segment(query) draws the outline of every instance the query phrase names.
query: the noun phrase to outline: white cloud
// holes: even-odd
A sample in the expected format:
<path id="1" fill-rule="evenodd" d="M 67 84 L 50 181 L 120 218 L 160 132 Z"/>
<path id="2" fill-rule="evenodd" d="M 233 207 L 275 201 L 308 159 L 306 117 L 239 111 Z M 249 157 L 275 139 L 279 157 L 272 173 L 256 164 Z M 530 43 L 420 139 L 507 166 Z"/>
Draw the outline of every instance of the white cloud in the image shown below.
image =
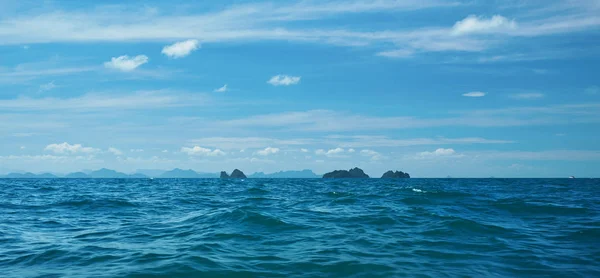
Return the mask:
<path id="1" fill-rule="evenodd" d="M 144 152 L 144 149 L 130 149 L 130 152 Z"/>
<path id="2" fill-rule="evenodd" d="M 129 94 L 114 95 L 112 94 L 88 94 L 67 98 L 57 98 L 51 97 L 39 98 L 21 97 L 13 99 L 0 99 L 0 109 L 21 110 L 72 110 L 95 109 L 108 109 L 112 108 L 125 109 L 137 109 L 158 108 L 188 106 L 197 106 L 206 104 L 208 98 L 202 94 L 193 94 L 164 91 L 142 91 Z"/>
<path id="3" fill-rule="evenodd" d="M 600 21 L 597 16 L 597 4 L 590 5 L 594 0 L 579 1 L 563 11 L 543 9 L 530 4 L 518 11 L 521 19 L 518 26 L 514 21 L 498 15 L 488 18 L 470 16 L 458 22 L 453 26 L 435 26 L 431 17 L 414 24 L 391 26 L 384 24 L 378 25 L 367 31 L 358 24 L 335 26 L 328 24 L 317 24 L 332 18 L 371 12 L 393 13 L 399 11 L 409 11 L 437 7 L 449 7 L 471 4 L 466 1 L 425 0 L 378 0 L 354 1 L 279 1 L 233 5 L 225 5 L 225 9 L 204 9 L 198 13 L 196 8 L 183 12 L 167 9 L 159 13 L 154 9 L 141 8 L 134 5 L 110 6 L 100 6 L 88 9 L 63 10 L 30 8 L 18 13 L 9 14 L 0 20 L 0 41 L 4 44 L 19 44 L 78 42 L 160 42 L 198 38 L 208 43 L 250 41 L 275 41 L 315 43 L 356 47 L 369 47 L 384 56 L 407 56 L 407 51 L 381 51 L 380 46 L 390 46 L 394 49 L 408 49 L 417 53 L 429 51 L 481 51 L 500 44 L 510 44 L 508 40 L 489 36 L 469 37 L 455 35 L 500 32 L 509 36 L 538 36 L 569 33 L 592 30 L 600 26 Z M 502 9 L 505 5 L 494 2 L 489 9 Z M 544 11 L 532 16 L 526 14 L 535 10 Z M 307 25 L 293 24 L 300 21 L 316 23 Z M 556 6 L 556 0 L 546 6 Z M 426 14 L 435 17 L 435 12 Z"/>
<path id="4" fill-rule="evenodd" d="M 22 150 L 26 149 L 26 147 L 24 146 L 20 146 L 21 151 Z"/>
<path id="5" fill-rule="evenodd" d="M 255 149 L 262 148 L 265 146 L 294 146 L 307 145 L 313 142 L 311 139 L 282 139 L 259 137 L 207 137 L 205 138 L 194 139 L 189 141 L 192 144 L 196 144 L 211 147 L 229 150 L 234 149 Z"/>
<path id="6" fill-rule="evenodd" d="M 281 150 L 278 148 L 268 147 L 263 150 L 261 150 L 254 153 L 262 156 L 266 156 L 271 154 L 275 154 L 279 152 Z"/>
<path id="7" fill-rule="evenodd" d="M 415 52 L 414 50 L 410 49 L 397 49 L 399 50 L 394 50 L 378 52 L 376 56 L 381 56 L 391 58 L 409 58 L 413 56 Z"/>
<path id="8" fill-rule="evenodd" d="M 80 144 L 74 144 L 72 145 L 66 142 L 62 143 L 56 144 L 50 144 L 46 146 L 44 150 L 49 151 L 60 154 L 65 154 L 86 153 L 91 153 L 98 152 L 99 150 L 95 148 L 89 147 L 85 147 Z"/>
<path id="9" fill-rule="evenodd" d="M 470 93 L 466 93 L 462 94 L 462 96 L 469 97 L 483 97 L 487 94 L 483 92 L 468 92 Z"/>
<path id="10" fill-rule="evenodd" d="M 164 153 L 168 153 L 170 151 L 166 150 L 163 150 L 160 152 Z"/>
<path id="11" fill-rule="evenodd" d="M 364 156 L 367 156 L 371 158 L 371 160 L 379 160 L 383 158 L 383 156 L 378 152 L 373 150 L 365 149 L 363 151 L 362 149 L 360 153 Z"/>
<path id="12" fill-rule="evenodd" d="M 297 76 L 279 75 L 275 75 L 277 76 L 274 76 L 269 80 L 266 82 L 274 86 L 285 86 L 294 85 L 299 83 L 301 79 L 301 77 Z"/>
<path id="13" fill-rule="evenodd" d="M 304 148 L 300 149 L 301 151 L 301 152 L 305 153 L 310 152 L 308 151 L 310 150 Z"/>
<path id="14" fill-rule="evenodd" d="M 511 98 L 518 99 L 536 99 L 543 98 L 544 96 L 544 94 L 540 93 L 520 93 L 522 94 L 518 94 L 510 95 Z"/>
<path id="15" fill-rule="evenodd" d="M 349 153 L 354 153 L 355 151 L 355 149 L 351 148 L 349 149 L 348 150 Z"/>
<path id="16" fill-rule="evenodd" d="M 227 154 L 219 149 L 215 149 L 213 150 L 208 148 L 204 148 L 197 146 L 195 146 L 191 148 L 187 147 L 183 147 L 181 148 L 181 152 L 186 153 L 189 155 L 198 156 L 222 156 Z"/>
<path id="17" fill-rule="evenodd" d="M 219 88 L 214 90 L 214 92 L 226 92 L 228 90 L 227 85 L 226 83 L 224 86 L 223 84 L 223 86 Z"/>
<path id="18" fill-rule="evenodd" d="M 144 64 L 148 62 L 148 57 L 144 55 L 139 55 L 131 58 L 126 55 L 115 57 L 111 58 L 111 61 L 103 63 L 105 67 L 110 69 L 114 69 L 126 72 L 132 71 Z"/>
<path id="19" fill-rule="evenodd" d="M 517 24 L 514 20 L 510 20 L 504 17 L 499 15 L 495 15 L 491 18 L 487 19 L 483 17 L 479 17 L 474 15 L 471 15 L 466 18 L 460 21 L 456 22 L 452 29 L 452 35 L 459 35 L 475 33 L 489 33 L 498 32 L 515 29 L 517 28 Z"/>
<path id="20" fill-rule="evenodd" d="M 117 149 L 113 147 L 109 147 L 108 149 L 108 153 L 109 152 L 117 156 L 121 155 L 124 153 L 118 149 Z"/>
<path id="21" fill-rule="evenodd" d="M 326 151 L 322 149 L 319 149 L 315 151 L 315 154 L 320 155 L 324 155 L 329 157 L 333 157 L 345 152 L 346 151 L 342 148 L 338 148 L 340 147 L 334 149 L 330 149 Z"/>
<path id="22" fill-rule="evenodd" d="M 365 150 L 361 150 L 361 154 L 369 156 L 379 155 L 379 153 L 375 151 L 367 149 L 363 149 Z"/>
<path id="23" fill-rule="evenodd" d="M 350 148 L 355 147 L 401 147 L 427 145 L 446 145 L 450 144 L 454 145 L 459 144 L 508 144 L 515 143 L 514 141 L 504 140 L 497 140 L 475 137 L 453 138 L 445 138 L 441 137 L 435 138 L 422 138 L 400 139 L 396 139 L 385 136 L 358 135 L 354 136 L 342 136 L 336 135 L 334 136 L 327 136 L 326 142 L 337 146 Z M 352 148 L 347 151 L 351 152 Z"/>
<path id="24" fill-rule="evenodd" d="M 598 161 L 600 158 L 600 151 L 594 150 L 547 150 L 545 151 L 484 151 L 474 154 L 478 159 L 487 160 L 506 160 L 510 161 L 521 160 L 559 161 Z"/>
<path id="25" fill-rule="evenodd" d="M 445 148 L 439 148 L 432 152 L 424 152 L 418 153 L 418 155 L 417 156 L 422 158 L 441 157 L 445 157 L 452 156 L 456 154 L 455 150 L 451 148 L 443 149 Z"/>
<path id="26" fill-rule="evenodd" d="M 162 53 L 171 58 L 179 58 L 184 57 L 188 55 L 193 51 L 197 50 L 200 46 L 198 40 L 192 39 L 184 41 L 183 41 L 172 44 L 173 45 L 166 46 L 162 49 Z"/>
<path id="27" fill-rule="evenodd" d="M 453 111 L 448 112 L 446 116 L 440 115 L 436 118 L 427 118 L 408 116 L 395 116 L 387 117 L 352 114 L 328 110 L 293 111 L 288 112 L 256 115 L 243 118 L 215 122 L 214 125 L 220 127 L 226 126 L 230 128 L 254 128 L 259 127 L 280 130 L 305 131 L 325 131 L 329 132 L 342 131 L 400 129 L 446 126 L 494 127 L 569 124 L 576 122 L 587 123 L 600 121 L 598 108 L 600 103 L 581 103 L 570 105 L 556 105 L 532 107 L 512 107 L 496 109 Z M 567 119 L 563 116 L 568 115 L 573 116 Z M 586 114 L 580 113 L 585 110 Z"/>
<path id="28" fill-rule="evenodd" d="M 57 86 L 53 83 L 55 82 L 53 81 L 50 82 L 45 84 L 40 85 L 40 86 L 39 90 L 42 91 L 48 91 L 53 89 Z"/>

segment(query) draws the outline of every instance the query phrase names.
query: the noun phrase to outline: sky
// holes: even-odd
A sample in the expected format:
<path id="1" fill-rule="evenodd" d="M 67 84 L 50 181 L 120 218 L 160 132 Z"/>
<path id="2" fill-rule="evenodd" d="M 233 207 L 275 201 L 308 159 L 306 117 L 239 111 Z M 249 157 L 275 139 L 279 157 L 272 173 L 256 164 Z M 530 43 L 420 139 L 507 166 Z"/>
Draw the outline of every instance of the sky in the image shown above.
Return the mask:
<path id="1" fill-rule="evenodd" d="M 358 166 L 375 178 L 388 170 L 402 170 L 416 177 L 600 177 L 600 0 L 432 0 L 210 1 L 0 1 L 0 174 L 16 171 L 64 173 L 104 167 L 130 173 L 140 169 L 191 169 L 205 173 L 238 168 L 247 173 L 310 169 L 318 174 Z"/>

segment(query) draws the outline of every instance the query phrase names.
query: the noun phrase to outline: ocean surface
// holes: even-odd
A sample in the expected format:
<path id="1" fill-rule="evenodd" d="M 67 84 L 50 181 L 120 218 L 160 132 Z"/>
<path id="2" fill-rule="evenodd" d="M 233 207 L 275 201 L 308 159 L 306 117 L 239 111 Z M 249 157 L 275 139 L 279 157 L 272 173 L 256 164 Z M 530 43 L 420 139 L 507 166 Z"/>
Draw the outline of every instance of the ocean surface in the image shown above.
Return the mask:
<path id="1" fill-rule="evenodd" d="M 385 180 L 258 179 L 236 180 L 202 179 L 192 180 L 176 179 L 20 180 L 2 179 L 0 183 L 0 277 L 457 277 L 600 277 L 600 179 L 431 179 Z"/>

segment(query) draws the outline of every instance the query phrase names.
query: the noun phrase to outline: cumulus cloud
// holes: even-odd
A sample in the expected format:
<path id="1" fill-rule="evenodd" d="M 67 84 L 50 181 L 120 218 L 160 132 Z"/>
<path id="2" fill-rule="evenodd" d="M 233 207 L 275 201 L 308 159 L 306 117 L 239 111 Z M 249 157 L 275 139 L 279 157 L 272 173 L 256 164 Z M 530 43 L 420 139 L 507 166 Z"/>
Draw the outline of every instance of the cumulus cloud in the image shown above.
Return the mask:
<path id="1" fill-rule="evenodd" d="M 223 84 L 223 86 L 219 88 L 214 90 L 214 92 L 226 92 L 228 90 L 227 85 L 226 83 L 224 86 Z"/>
<path id="2" fill-rule="evenodd" d="M 536 99 L 543 98 L 544 96 L 544 94 L 540 93 L 523 93 L 521 94 L 515 94 L 510 96 L 511 98 L 518 99 L 525 99 L 523 100 L 530 99 Z"/>
<path id="3" fill-rule="evenodd" d="M 495 15 L 489 19 L 473 15 L 471 15 L 466 18 L 460 21 L 456 22 L 452 29 L 452 35 L 460 35 L 476 33 L 490 33 L 509 30 L 517 28 L 517 24 L 514 20 L 510 20 L 504 17 L 499 15 Z"/>
<path id="4" fill-rule="evenodd" d="M 181 152 L 186 153 L 189 155 L 198 156 L 222 156 L 227 154 L 219 149 L 214 149 L 214 150 L 197 146 L 195 146 L 191 148 L 187 147 L 183 147 L 181 148 Z"/>
<path id="5" fill-rule="evenodd" d="M 254 153 L 262 156 L 266 156 L 271 154 L 275 154 L 279 152 L 281 150 L 278 148 L 268 147 L 264 149 L 256 152 Z"/>
<path id="6" fill-rule="evenodd" d="M 310 150 L 303 148 L 299 150 L 301 150 L 301 152 L 306 153 Z"/>
<path id="7" fill-rule="evenodd" d="M 108 149 L 108 153 L 109 152 L 113 154 L 118 156 L 123 154 L 123 152 L 118 149 L 113 147 L 109 147 Z"/>
<path id="8" fill-rule="evenodd" d="M 483 92 L 478 92 L 478 91 L 476 92 L 471 92 L 462 94 L 462 96 L 469 97 L 483 97 L 487 94 Z"/>
<path id="9" fill-rule="evenodd" d="M 274 86 L 285 86 L 294 85 L 299 83 L 301 78 L 300 76 L 278 75 L 274 76 L 268 81 L 266 82 Z"/>
<path id="10" fill-rule="evenodd" d="M 73 145 L 66 142 L 56 144 L 50 144 L 46 146 L 44 150 L 49 151 L 60 154 L 65 154 L 86 153 L 93 153 L 98 151 L 98 149 L 90 147 L 85 147 L 80 144 L 73 144 Z"/>
<path id="11" fill-rule="evenodd" d="M 144 152 L 144 150 L 142 149 L 130 149 L 130 152 Z"/>
<path id="12" fill-rule="evenodd" d="M 319 149 L 315 151 L 315 154 L 320 155 L 324 155 L 330 157 L 338 155 L 343 153 L 346 151 L 342 148 L 338 148 L 326 150 L 328 151 L 321 149 Z"/>
<path id="13" fill-rule="evenodd" d="M 103 63 L 106 68 L 118 70 L 126 72 L 132 71 L 144 64 L 148 62 L 148 57 L 144 55 L 139 55 L 134 57 L 130 57 L 126 55 L 115 57 L 111 58 L 111 61 Z"/>
<path id="14" fill-rule="evenodd" d="M 349 153 L 354 153 L 355 151 L 355 149 L 351 148 L 349 149 L 348 150 Z"/>
<path id="15" fill-rule="evenodd" d="M 184 41 L 178 42 L 171 45 L 166 46 L 162 49 L 162 53 L 167 56 L 171 58 L 181 58 L 186 56 L 201 47 L 198 41 L 199 40 L 192 39 Z"/>
<path id="16" fill-rule="evenodd" d="M 361 155 L 370 157 L 372 161 L 373 160 L 378 160 L 382 158 L 383 156 L 378 152 L 373 150 L 365 149 L 360 151 Z"/>
<path id="17" fill-rule="evenodd" d="M 455 155 L 456 153 L 454 149 L 450 148 L 444 149 L 446 148 L 439 148 L 432 152 L 424 152 L 418 153 L 418 157 L 424 158 L 439 157 L 446 157 Z"/>

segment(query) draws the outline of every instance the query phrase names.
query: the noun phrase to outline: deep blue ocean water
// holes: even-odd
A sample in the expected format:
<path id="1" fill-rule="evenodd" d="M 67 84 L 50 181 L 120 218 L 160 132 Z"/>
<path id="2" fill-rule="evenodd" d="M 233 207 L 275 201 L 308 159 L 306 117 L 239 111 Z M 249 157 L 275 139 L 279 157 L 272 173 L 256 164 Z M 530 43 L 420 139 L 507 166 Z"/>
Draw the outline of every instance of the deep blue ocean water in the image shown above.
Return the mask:
<path id="1" fill-rule="evenodd" d="M 194 180 L 145 179 L 69 180 L 20 180 L 2 179 L 0 183 L 0 277 L 413 277 L 453 277 L 460 276 L 483 277 L 600 277 L 600 179 L 487 179 L 327 180 L 316 179 L 296 180 L 257 179 L 239 180 L 202 179 Z"/>

